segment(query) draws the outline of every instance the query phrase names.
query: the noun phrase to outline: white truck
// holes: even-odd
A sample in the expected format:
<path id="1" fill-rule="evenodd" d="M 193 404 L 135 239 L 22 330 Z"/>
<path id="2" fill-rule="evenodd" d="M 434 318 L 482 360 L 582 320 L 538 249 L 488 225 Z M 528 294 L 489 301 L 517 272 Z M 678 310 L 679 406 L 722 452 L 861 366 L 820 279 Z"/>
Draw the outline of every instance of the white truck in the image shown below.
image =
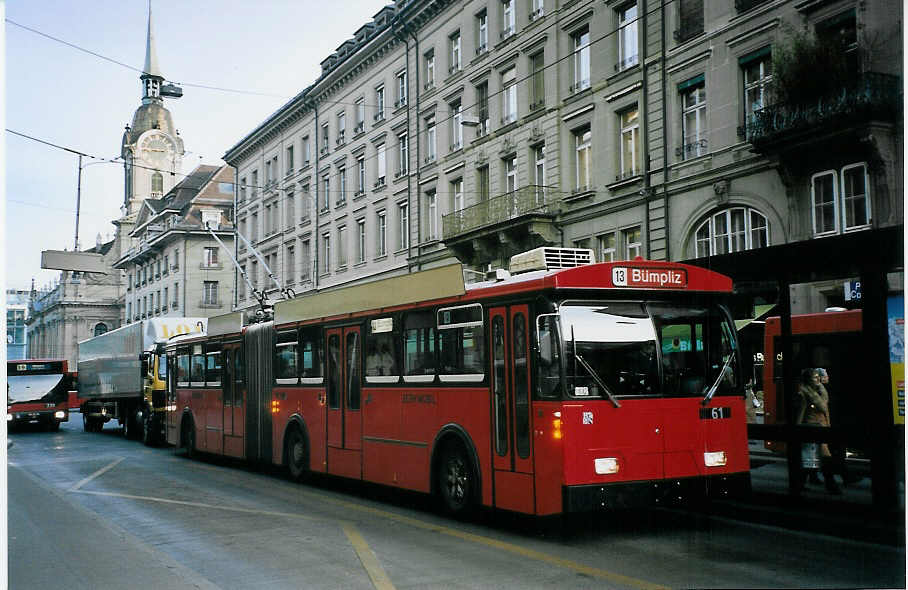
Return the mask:
<path id="1" fill-rule="evenodd" d="M 163 344 L 173 336 L 192 333 L 204 333 L 207 327 L 207 318 L 174 317 L 149 319 L 130 324 L 79 343 L 78 368 L 78 394 L 85 432 L 100 432 L 108 421 L 116 418 L 128 438 L 140 438 L 148 445 L 159 444 L 163 439 L 166 380 L 166 358 L 163 352 Z"/>

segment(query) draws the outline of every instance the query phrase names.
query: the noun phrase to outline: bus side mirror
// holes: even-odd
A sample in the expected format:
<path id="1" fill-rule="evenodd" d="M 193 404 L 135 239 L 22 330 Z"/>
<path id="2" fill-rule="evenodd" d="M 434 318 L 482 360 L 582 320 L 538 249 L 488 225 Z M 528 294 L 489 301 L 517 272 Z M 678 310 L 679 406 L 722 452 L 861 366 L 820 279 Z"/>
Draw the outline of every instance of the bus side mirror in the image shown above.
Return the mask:
<path id="1" fill-rule="evenodd" d="M 149 362 L 149 355 L 147 352 L 143 352 L 139 357 L 141 362 L 141 370 L 143 375 L 148 374 Z"/>

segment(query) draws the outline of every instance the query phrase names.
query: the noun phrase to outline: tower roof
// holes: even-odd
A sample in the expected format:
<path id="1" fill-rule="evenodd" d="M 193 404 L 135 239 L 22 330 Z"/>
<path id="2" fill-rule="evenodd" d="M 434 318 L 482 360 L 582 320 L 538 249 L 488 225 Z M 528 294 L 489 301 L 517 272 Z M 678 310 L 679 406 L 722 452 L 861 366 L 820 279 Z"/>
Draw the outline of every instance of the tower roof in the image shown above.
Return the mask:
<path id="1" fill-rule="evenodd" d="M 153 76 L 163 78 L 159 68 L 156 49 L 152 21 L 152 17 L 151 4 L 149 4 L 145 61 L 143 71 L 143 76 Z"/>

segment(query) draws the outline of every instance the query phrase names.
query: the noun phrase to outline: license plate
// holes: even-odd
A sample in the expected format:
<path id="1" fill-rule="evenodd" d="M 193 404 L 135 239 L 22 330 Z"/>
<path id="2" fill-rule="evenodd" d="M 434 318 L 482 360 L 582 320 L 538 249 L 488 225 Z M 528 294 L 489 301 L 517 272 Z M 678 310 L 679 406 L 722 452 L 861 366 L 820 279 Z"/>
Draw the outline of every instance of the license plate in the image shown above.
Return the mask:
<path id="1" fill-rule="evenodd" d="M 731 407 L 716 407 L 714 408 L 699 408 L 699 415 L 700 419 L 726 419 L 731 417 Z"/>

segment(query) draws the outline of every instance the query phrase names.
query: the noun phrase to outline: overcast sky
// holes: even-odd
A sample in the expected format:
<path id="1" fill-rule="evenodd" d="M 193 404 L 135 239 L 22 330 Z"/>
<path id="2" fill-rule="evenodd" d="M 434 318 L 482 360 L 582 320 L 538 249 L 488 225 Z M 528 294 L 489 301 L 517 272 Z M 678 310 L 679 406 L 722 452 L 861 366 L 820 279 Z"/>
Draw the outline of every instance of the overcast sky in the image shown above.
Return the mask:
<path id="1" fill-rule="evenodd" d="M 167 80 L 183 84 L 183 98 L 164 101 L 185 144 L 184 174 L 200 163 L 221 164 L 224 153 L 299 91 L 318 78 L 320 62 L 391 0 L 344 0 L 337 2 L 302 0 L 153 0 L 152 9 L 159 67 Z M 121 135 L 141 101 L 139 73 L 144 63 L 148 0 L 6 0 L 6 129 L 109 160 L 120 155 Z M 5 221 L 7 288 L 28 288 L 33 277 L 40 288 L 58 277 L 59 271 L 40 270 L 40 251 L 47 249 L 73 249 L 78 162 L 76 155 L 6 132 L 6 217 Z M 123 198 L 123 165 L 98 163 L 83 168 L 79 236 L 83 249 L 94 245 L 96 236 L 111 237 Z M 24 29 L 19 24 L 134 68 L 130 69 Z M 228 92 L 194 87 L 188 83 L 247 92 Z M 83 158 L 83 165 L 96 160 Z"/>

